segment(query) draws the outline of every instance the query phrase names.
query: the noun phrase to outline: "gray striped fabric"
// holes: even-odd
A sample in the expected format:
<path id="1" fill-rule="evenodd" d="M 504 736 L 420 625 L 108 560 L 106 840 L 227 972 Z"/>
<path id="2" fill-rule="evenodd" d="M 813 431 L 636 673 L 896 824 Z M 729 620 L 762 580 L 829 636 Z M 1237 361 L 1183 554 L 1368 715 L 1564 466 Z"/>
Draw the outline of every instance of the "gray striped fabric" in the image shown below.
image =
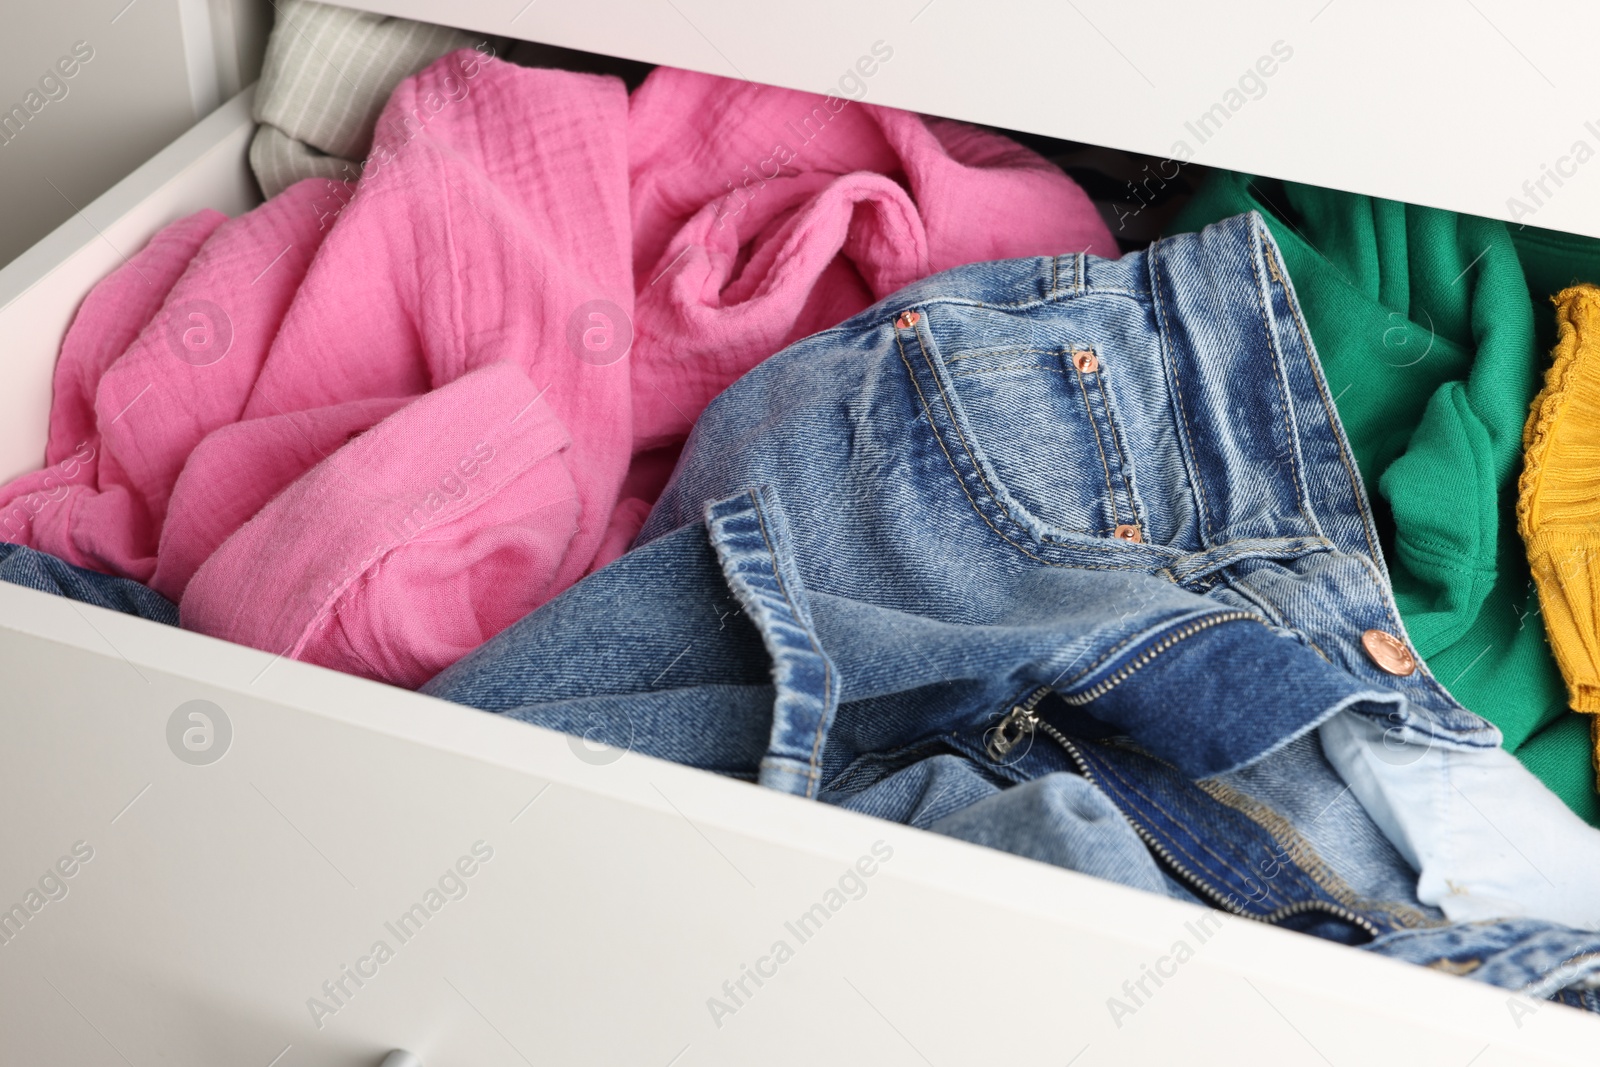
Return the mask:
<path id="1" fill-rule="evenodd" d="M 355 178 L 371 143 L 375 122 L 396 85 L 437 58 L 459 48 L 475 46 L 486 38 L 449 28 L 341 8 L 307 0 L 276 0 L 277 18 L 268 43 L 254 105 L 254 117 L 260 124 L 250 149 L 250 163 L 264 194 L 270 197 L 299 180 L 309 177 Z"/>

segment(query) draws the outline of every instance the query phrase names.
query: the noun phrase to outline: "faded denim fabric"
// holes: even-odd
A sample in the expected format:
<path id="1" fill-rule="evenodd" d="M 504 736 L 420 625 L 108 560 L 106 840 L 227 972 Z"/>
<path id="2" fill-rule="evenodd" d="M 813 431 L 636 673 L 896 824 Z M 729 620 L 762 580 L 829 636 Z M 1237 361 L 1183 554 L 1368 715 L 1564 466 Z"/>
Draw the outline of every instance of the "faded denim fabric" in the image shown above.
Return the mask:
<path id="1" fill-rule="evenodd" d="M 1404 638 L 1363 489 L 1276 247 L 1261 219 L 1249 214 L 1112 261 L 1081 255 L 983 263 L 936 275 L 767 360 L 723 393 L 704 413 L 635 548 L 434 678 L 426 693 L 1269 922 L 1520 989 L 1578 985 L 1600 969 L 1600 935 L 1540 922 L 1454 924 L 1417 897 L 1417 874 L 1328 761 L 1316 731 L 1339 715 L 1377 722 L 1396 753 L 1494 750 L 1499 732 L 1452 700 L 1424 666 L 1400 678 L 1381 671 L 1362 649 L 1368 629 Z"/>

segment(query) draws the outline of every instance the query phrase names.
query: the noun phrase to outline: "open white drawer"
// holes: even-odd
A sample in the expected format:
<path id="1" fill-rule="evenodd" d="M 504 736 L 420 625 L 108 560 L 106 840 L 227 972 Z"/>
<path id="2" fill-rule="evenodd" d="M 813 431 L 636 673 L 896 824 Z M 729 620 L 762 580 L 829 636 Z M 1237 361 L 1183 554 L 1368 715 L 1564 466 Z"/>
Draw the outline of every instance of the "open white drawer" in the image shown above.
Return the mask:
<path id="1" fill-rule="evenodd" d="M 1079 1064 L 1143 1063 L 1496 1065 L 1593 1063 L 1600 1023 L 1579 1013 L 913 830 L 574 739 L 367 681 L 11 586 L 0 585 L 0 857 L 0 908 L 25 907 L 0 946 L 0 1059 L 7 1063 L 375 1065 L 390 1048 L 407 1047 L 426 1064 Z M 243 211 L 256 197 L 244 163 L 250 129 L 247 93 L 215 113 L 0 274 L 0 477 L 40 464 L 53 362 L 71 312 L 87 290 L 166 222 L 206 206 Z M 223 710 L 211 748 L 223 757 L 202 765 L 179 758 L 171 732 L 175 711 L 198 699 Z M 1147 996 L 1134 1013 L 1113 1017 L 1107 1001 L 1143 979 Z M 829 915 L 801 931 L 794 925 L 818 904 Z"/>

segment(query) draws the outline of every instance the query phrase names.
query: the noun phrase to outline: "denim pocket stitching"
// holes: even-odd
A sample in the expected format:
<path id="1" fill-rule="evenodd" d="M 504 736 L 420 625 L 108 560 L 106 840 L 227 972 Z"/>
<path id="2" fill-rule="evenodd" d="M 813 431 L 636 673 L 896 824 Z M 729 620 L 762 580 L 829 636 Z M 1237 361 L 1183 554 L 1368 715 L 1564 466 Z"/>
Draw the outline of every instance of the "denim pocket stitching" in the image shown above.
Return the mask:
<path id="1" fill-rule="evenodd" d="M 908 377 L 929 420 L 933 436 L 944 454 L 960 488 L 981 520 L 1002 539 L 1029 558 L 1048 565 L 1056 565 L 1035 555 L 1009 538 L 992 523 L 967 488 L 966 480 L 957 466 L 933 417 L 932 410 L 917 378 L 915 371 L 905 353 L 900 331 L 895 329 L 897 350 L 908 373 Z M 998 499 L 994 499 L 991 492 L 991 499 L 1005 513 L 1005 507 Z M 1014 523 L 1014 519 L 1006 512 L 1006 517 Z M 922 341 L 918 335 L 919 347 Z"/>
<path id="2" fill-rule="evenodd" d="M 1116 448 L 1122 461 L 1123 482 L 1127 493 L 1127 500 L 1133 523 L 1142 527 L 1137 498 L 1132 485 L 1133 468 L 1127 453 L 1122 444 L 1117 426 L 1118 418 L 1115 412 L 1111 391 L 1106 384 L 1106 371 L 1102 363 L 1098 384 L 1106 414 L 1106 421 Z"/>
<path id="3" fill-rule="evenodd" d="M 953 380 L 963 378 L 975 378 L 988 373 L 1007 371 L 1026 371 L 1059 374 L 1064 380 L 1067 373 L 1061 368 L 1041 368 L 1035 365 L 1021 364 L 1007 364 L 999 366 L 990 366 L 972 370 L 964 369 L 957 371 L 948 371 L 949 377 Z"/>
<path id="4" fill-rule="evenodd" d="M 1078 386 L 1085 405 L 1087 419 L 1102 461 L 1107 491 L 1107 499 L 1110 504 L 1113 524 L 1121 525 L 1116 499 L 1116 492 L 1109 466 L 1109 462 L 1101 438 L 1100 429 L 1088 393 L 1088 386 L 1085 379 L 1086 372 L 1075 367 Z M 1080 351 L 1093 353 L 1093 349 L 1079 349 L 1074 351 L 1074 356 Z"/>
<path id="5" fill-rule="evenodd" d="M 965 360 L 987 356 L 1016 355 L 1036 354 L 1041 355 L 1058 355 L 1062 352 L 1060 348 L 1011 347 L 1009 348 L 977 349 L 943 357 L 943 361 L 947 365 Z"/>
<path id="6" fill-rule="evenodd" d="M 905 352 L 900 330 L 895 328 L 897 350 L 907 371 L 913 388 L 928 418 L 933 436 L 944 454 L 959 486 L 977 515 L 997 536 L 1025 556 L 1039 563 L 1053 567 L 1100 570 L 1122 570 L 1131 568 L 1086 564 L 1066 564 L 1046 559 L 1031 552 L 995 526 L 969 490 L 967 480 L 954 459 L 936 422 L 927 397 L 917 379 L 916 372 Z M 994 493 L 966 442 L 942 385 L 933 369 L 919 331 L 917 337 L 923 357 L 935 379 L 962 446 L 992 502 L 1012 525 L 1021 526 Z M 1072 547 L 1105 552 L 1121 551 L 1117 546 L 1073 545 Z"/>
<path id="7" fill-rule="evenodd" d="M 897 349 L 919 399 L 929 419 L 931 430 L 964 493 L 977 514 L 1000 538 L 1029 558 L 1046 565 L 1067 568 L 1106 570 L 1132 569 L 1125 567 L 1101 567 L 1085 564 L 1066 564 L 1045 559 L 1029 551 L 996 527 L 973 497 L 967 486 L 967 480 L 956 463 L 934 418 L 928 399 L 916 377 L 916 372 L 905 352 L 900 329 L 894 328 Z M 971 464 L 986 494 L 1011 525 L 1025 528 L 1011 513 L 989 483 L 982 466 L 972 450 L 922 337 L 922 324 L 913 327 L 923 360 L 939 389 L 942 402 L 962 448 Z M 1109 546 L 1071 544 L 1070 547 L 1102 552 L 1123 552 L 1122 546 Z"/>

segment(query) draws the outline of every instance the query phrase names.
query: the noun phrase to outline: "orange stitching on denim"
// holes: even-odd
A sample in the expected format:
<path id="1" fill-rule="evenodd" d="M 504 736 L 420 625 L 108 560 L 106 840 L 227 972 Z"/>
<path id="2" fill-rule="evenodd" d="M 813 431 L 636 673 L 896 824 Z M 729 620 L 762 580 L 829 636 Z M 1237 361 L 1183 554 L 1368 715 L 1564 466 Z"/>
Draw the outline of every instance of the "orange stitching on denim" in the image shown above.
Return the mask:
<path id="1" fill-rule="evenodd" d="M 1280 284 L 1284 282 L 1283 274 L 1278 265 L 1276 257 L 1269 246 L 1263 246 L 1268 269 L 1274 281 Z"/>
<path id="2" fill-rule="evenodd" d="M 1404 626 L 1391 602 L 1388 585 L 1374 563 L 1379 554 L 1370 531 L 1370 504 L 1363 498 L 1360 479 L 1340 438 L 1335 410 L 1326 388 L 1326 383 L 1313 358 L 1314 350 L 1297 302 L 1289 300 L 1290 315 L 1300 336 L 1307 368 L 1311 371 L 1317 394 L 1324 408 L 1330 431 L 1334 431 L 1335 442 L 1341 461 L 1347 472 L 1352 492 L 1357 504 L 1363 536 L 1368 545 L 1370 557 L 1355 556 L 1371 574 L 1384 607 L 1385 614 L 1396 627 L 1398 633 L 1404 633 Z M 1419 662 L 1428 678 L 1433 676 L 1419 655 Z M 1443 687 L 1433 678 L 1436 687 L 1443 691 Z"/>
<path id="3" fill-rule="evenodd" d="M 1398 925 L 1409 928 L 1428 928 L 1443 925 L 1430 919 L 1417 909 L 1403 903 L 1374 900 L 1358 893 L 1336 872 L 1331 869 L 1310 840 L 1287 818 L 1256 798 L 1213 777 L 1196 781 L 1195 785 L 1216 801 L 1238 812 L 1265 830 L 1296 866 L 1314 882 L 1342 904 L 1354 911 L 1386 915 Z"/>
<path id="4" fill-rule="evenodd" d="M 1013 542 L 989 520 L 967 489 L 965 479 L 951 456 L 937 425 L 933 425 L 933 416 L 925 395 L 916 379 L 915 371 L 904 353 L 902 340 L 896 330 L 897 350 L 907 370 L 910 381 L 930 421 L 930 428 L 937 443 L 946 457 L 959 485 L 977 514 L 1001 539 L 1012 545 L 1025 555 L 1042 563 L 1049 563 Z"/>
<path id="5" fill-rule="evenodd" d="M 1397 633 L 1405 633 L 1404 624 L 1390 605 L 1389 583 L 1382 577 L 1373 560 L 1353 553 L 1353 558 L 1357 559 L 1370 574 L 1379 594 L 1379 598 L 1384 604 L 1386 616 L 1395 624 Z M 1432 679 L 1431 673 L 1420 655 L 1417 658 L 1419 667 Z M 1385 683 L 1392 685 L 1403 680 L 1395 679 Z M 1439 689 L 1444 692 L 1442 684 Z M 1445 695 L 1449 695 L 1446 690 Z"/>
<path id="6" fill-rule="evenodd" d="M 1373 901 L 1361 896 L 1348 887 L 1337 874 L 1328 869 L 1309 841 L 1286 819 L 1257 800 L 1238 793 L 1215 778 L 1198 780 L 1195 785 L 1220 803 L 1225 803 L 1266 830 L 1297 868 L 1342 904 L 1354 911 L 1376 912 L 1388 916 L 1396 922 L 1408 926 L 1414 922 L 1407 917 L 1420 914 L 1405 905 Z M 1283 826 L 1292 839 L 1286 841 L 1260 817 L 1238 805 L 1228 802 L 1219 793 L 1225 791 L 1242 800 L 1246 800 L 1267 817 Z M 1145 796 L 1130 782 L 1126 787 L 1157 808 L 1170 819 L 1174 817 L 1155 800 Z M 1231 870 L 1240 873 L 1227 859 L 1214 852 L 1202 842 L 1203 847 Z M 1306 859 L 1313 862 L 1316 871 L 1307 866 Z"/>
<path id="7" fill-rule="evenodd" d="M 943 403 L 963 449 L 973 463 L 975 472 L 986 491 L 1009 521 L 1020 525 L 989 484 L 987 477 L 972 450 L 948 396 L 922 340 L 921 332 L 917 331 L 916 335 L 919 342 L 919 348 L 939 390 Z"/>
<path id="8" fill-rule="evenodd" d="M 1064 296 L 1044 297 L 1037 296 L 1011 301 L 984 299 L 962 298 L 948 295 L 931 295 L 917 303 L 922 308 L 941 306 L 1020 310 L 1054 305 L 1074 298 L 1070 293 Z M 1125 288 L 1110 285 L 1103 287 L 1086 287 L 1083 296 L 1100 296 L 1121 298 L 1143 305 L 1148 301 L 1148 293 L 1141 289 Z M 808 341 L 820 336 L 836 332 L 852 333 L 857 332 L 858 328 L 833 327 L 807 338 Z"/>

